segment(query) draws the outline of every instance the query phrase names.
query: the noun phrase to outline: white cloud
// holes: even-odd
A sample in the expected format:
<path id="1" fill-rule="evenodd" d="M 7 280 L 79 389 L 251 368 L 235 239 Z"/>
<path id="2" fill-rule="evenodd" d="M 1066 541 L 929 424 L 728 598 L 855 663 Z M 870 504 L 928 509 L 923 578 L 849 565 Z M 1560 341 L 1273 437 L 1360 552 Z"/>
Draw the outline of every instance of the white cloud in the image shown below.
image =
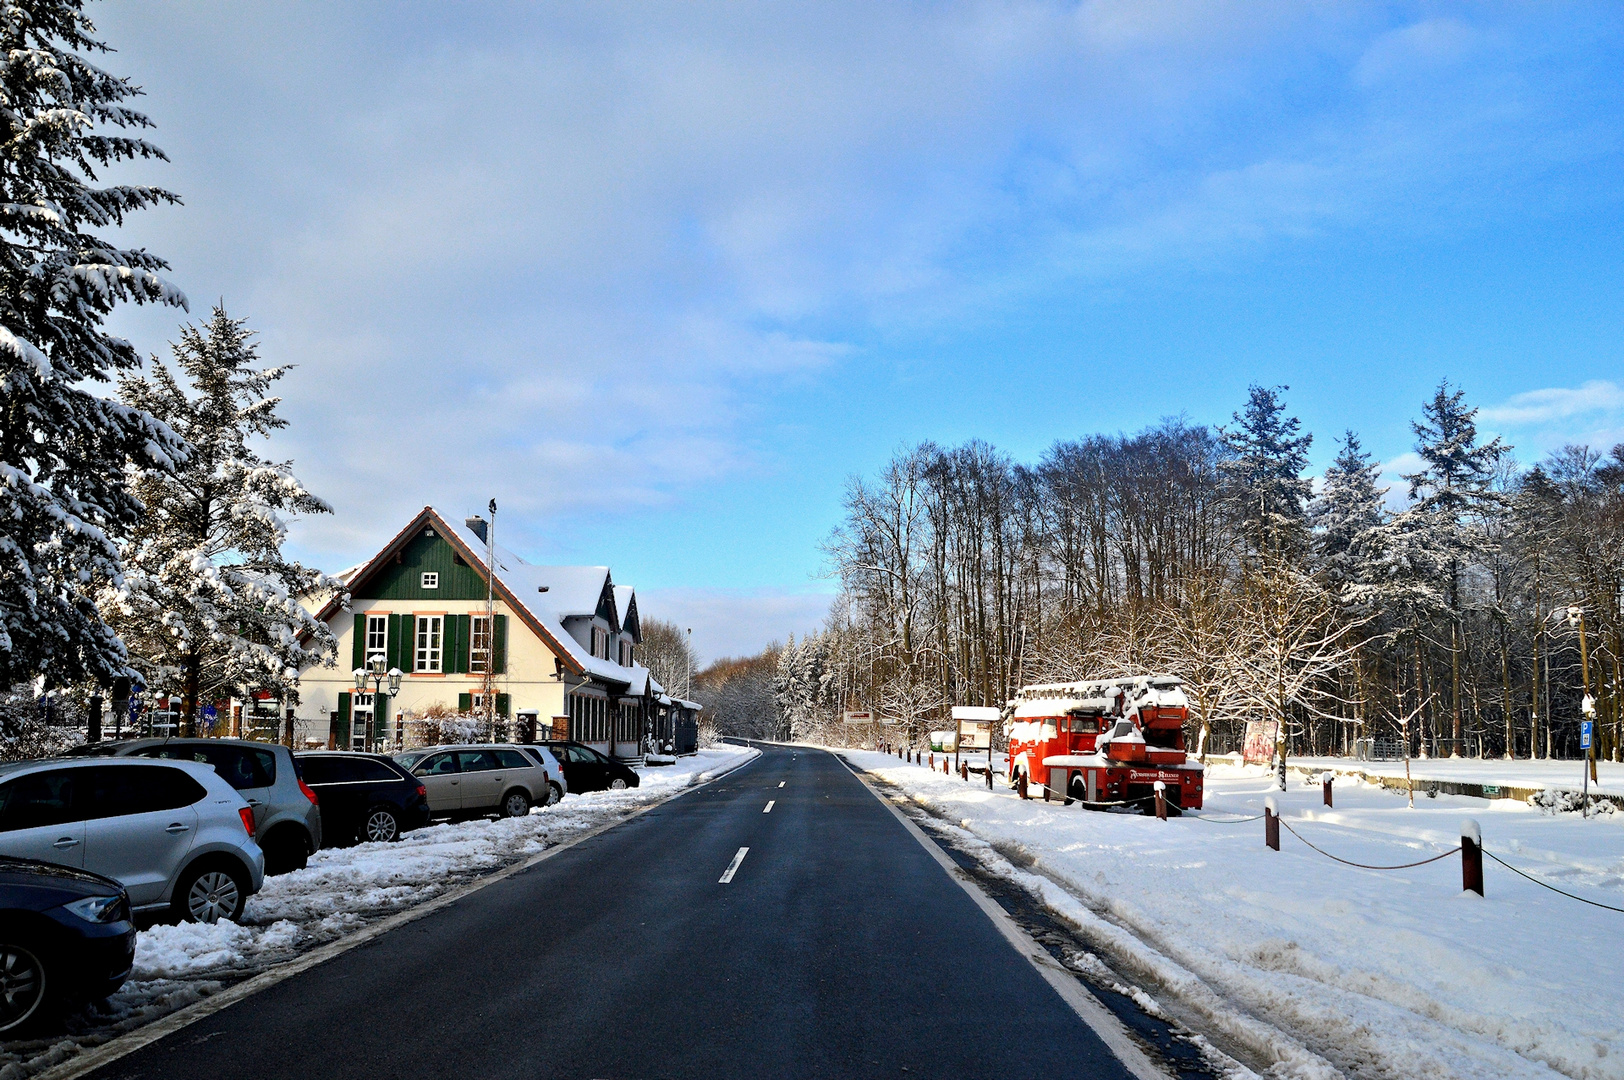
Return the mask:
<path id="1" fill-rule="evenodd" d="M 1569 419 L 1574 417 L 1624 412 L 1624 389 L 1611 381 L 1591 380 L 1576 388 L 1545 388 L 1516 394 L 1502 403 L 1480 409 L 1479 417 L 1482 421 L 1516 427 Z"/>

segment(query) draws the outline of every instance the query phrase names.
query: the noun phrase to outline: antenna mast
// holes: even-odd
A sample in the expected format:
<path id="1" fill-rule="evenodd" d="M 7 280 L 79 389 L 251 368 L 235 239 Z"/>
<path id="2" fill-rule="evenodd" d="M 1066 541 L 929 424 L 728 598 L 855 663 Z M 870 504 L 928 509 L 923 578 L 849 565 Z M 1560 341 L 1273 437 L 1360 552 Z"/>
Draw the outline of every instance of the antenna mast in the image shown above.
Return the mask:
<path id="1" fill-rule="evenodd" d="M 490 522 L 486 532 L 487 542 L 487 587 L 486 624 L 487 646 L 482 675 L 482 694 L 488 728 L 491 741 L 496 741 L 495 681 L 494 663 L 495 659 L 494 580 L 496 569 L 494 538 L 496 503 L 493 497 L 489 503 Z"/>

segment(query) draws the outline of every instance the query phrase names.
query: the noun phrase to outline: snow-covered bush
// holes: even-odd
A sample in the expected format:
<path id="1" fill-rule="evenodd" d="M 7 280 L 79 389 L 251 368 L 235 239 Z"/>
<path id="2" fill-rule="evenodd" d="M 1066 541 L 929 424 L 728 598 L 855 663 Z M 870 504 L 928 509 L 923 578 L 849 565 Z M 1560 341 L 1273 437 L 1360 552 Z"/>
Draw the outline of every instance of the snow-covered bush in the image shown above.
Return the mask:
<path id="1" fill-rule="evenodd" d="M 482 718 L 455 710 L 443 702 L 434 702 L 410 714 L 403 713 L 404 744 L 407 748 L 469 742 L 481 738 L 485 731 L 485 724 Z"/>
<path id="2" fill-rule="evenodd" d="M 24 760 L 52 756 L 78 743 L 84 718 L 83 708 L 73 698 L 60 694 L 36 695 L 30 686 L 14 688 L 0 696 L 0 761 Z"/>

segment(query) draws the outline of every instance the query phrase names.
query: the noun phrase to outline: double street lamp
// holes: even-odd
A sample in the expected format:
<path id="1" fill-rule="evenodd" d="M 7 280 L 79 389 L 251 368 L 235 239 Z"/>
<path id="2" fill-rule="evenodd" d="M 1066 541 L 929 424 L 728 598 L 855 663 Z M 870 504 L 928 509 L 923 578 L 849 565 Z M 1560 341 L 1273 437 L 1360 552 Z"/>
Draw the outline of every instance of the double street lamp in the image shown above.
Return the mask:
<path id="1" fill-rule="evenodd" d="M 372 724 L 377 725 L 380 738 L 386 737 L 378 716 L 378 706 L 382 698 L 382 686 L 387 681 L 387 691 L 391 706 L 388 712 L 393 714 L 392 703 L 399 691 L 403 673 L 397 668 L 386 669 L 386 659 L 380 655 L 374 655 L 369 661 L 367 667 L 353 669 L 357 695 L 366 693 L 368 681 L 372 683 L 373 695 Z M 351 739 L 353 746 L 353 731 Z"/>

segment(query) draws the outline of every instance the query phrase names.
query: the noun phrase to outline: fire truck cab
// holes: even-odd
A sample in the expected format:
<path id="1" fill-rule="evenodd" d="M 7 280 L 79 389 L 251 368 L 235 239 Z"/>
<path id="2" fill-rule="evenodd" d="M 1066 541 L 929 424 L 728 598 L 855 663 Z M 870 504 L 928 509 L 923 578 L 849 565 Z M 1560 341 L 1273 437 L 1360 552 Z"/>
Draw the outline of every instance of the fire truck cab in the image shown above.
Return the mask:
<path id="1" fill-rule="evenodd" d="M 1126 678 L 1024 687 L 1017 695 L 1008 727 L 1009 781 L 1016 784 L 1021 776 L 1044 788 L 1045 798 L 1057 797 L 1068 804 L 1076 800 L 1092 808 L 1147 804 L 1153 798 L 1155 783 L 1162 782 L 1168 803 L 1175 808 L 1200 808 L 1205 769 L 1185 753 L 1184 727 L 1188 717 L 1188 702 L 1179 679 L 1169 676 L 1134 676 Z"/>

